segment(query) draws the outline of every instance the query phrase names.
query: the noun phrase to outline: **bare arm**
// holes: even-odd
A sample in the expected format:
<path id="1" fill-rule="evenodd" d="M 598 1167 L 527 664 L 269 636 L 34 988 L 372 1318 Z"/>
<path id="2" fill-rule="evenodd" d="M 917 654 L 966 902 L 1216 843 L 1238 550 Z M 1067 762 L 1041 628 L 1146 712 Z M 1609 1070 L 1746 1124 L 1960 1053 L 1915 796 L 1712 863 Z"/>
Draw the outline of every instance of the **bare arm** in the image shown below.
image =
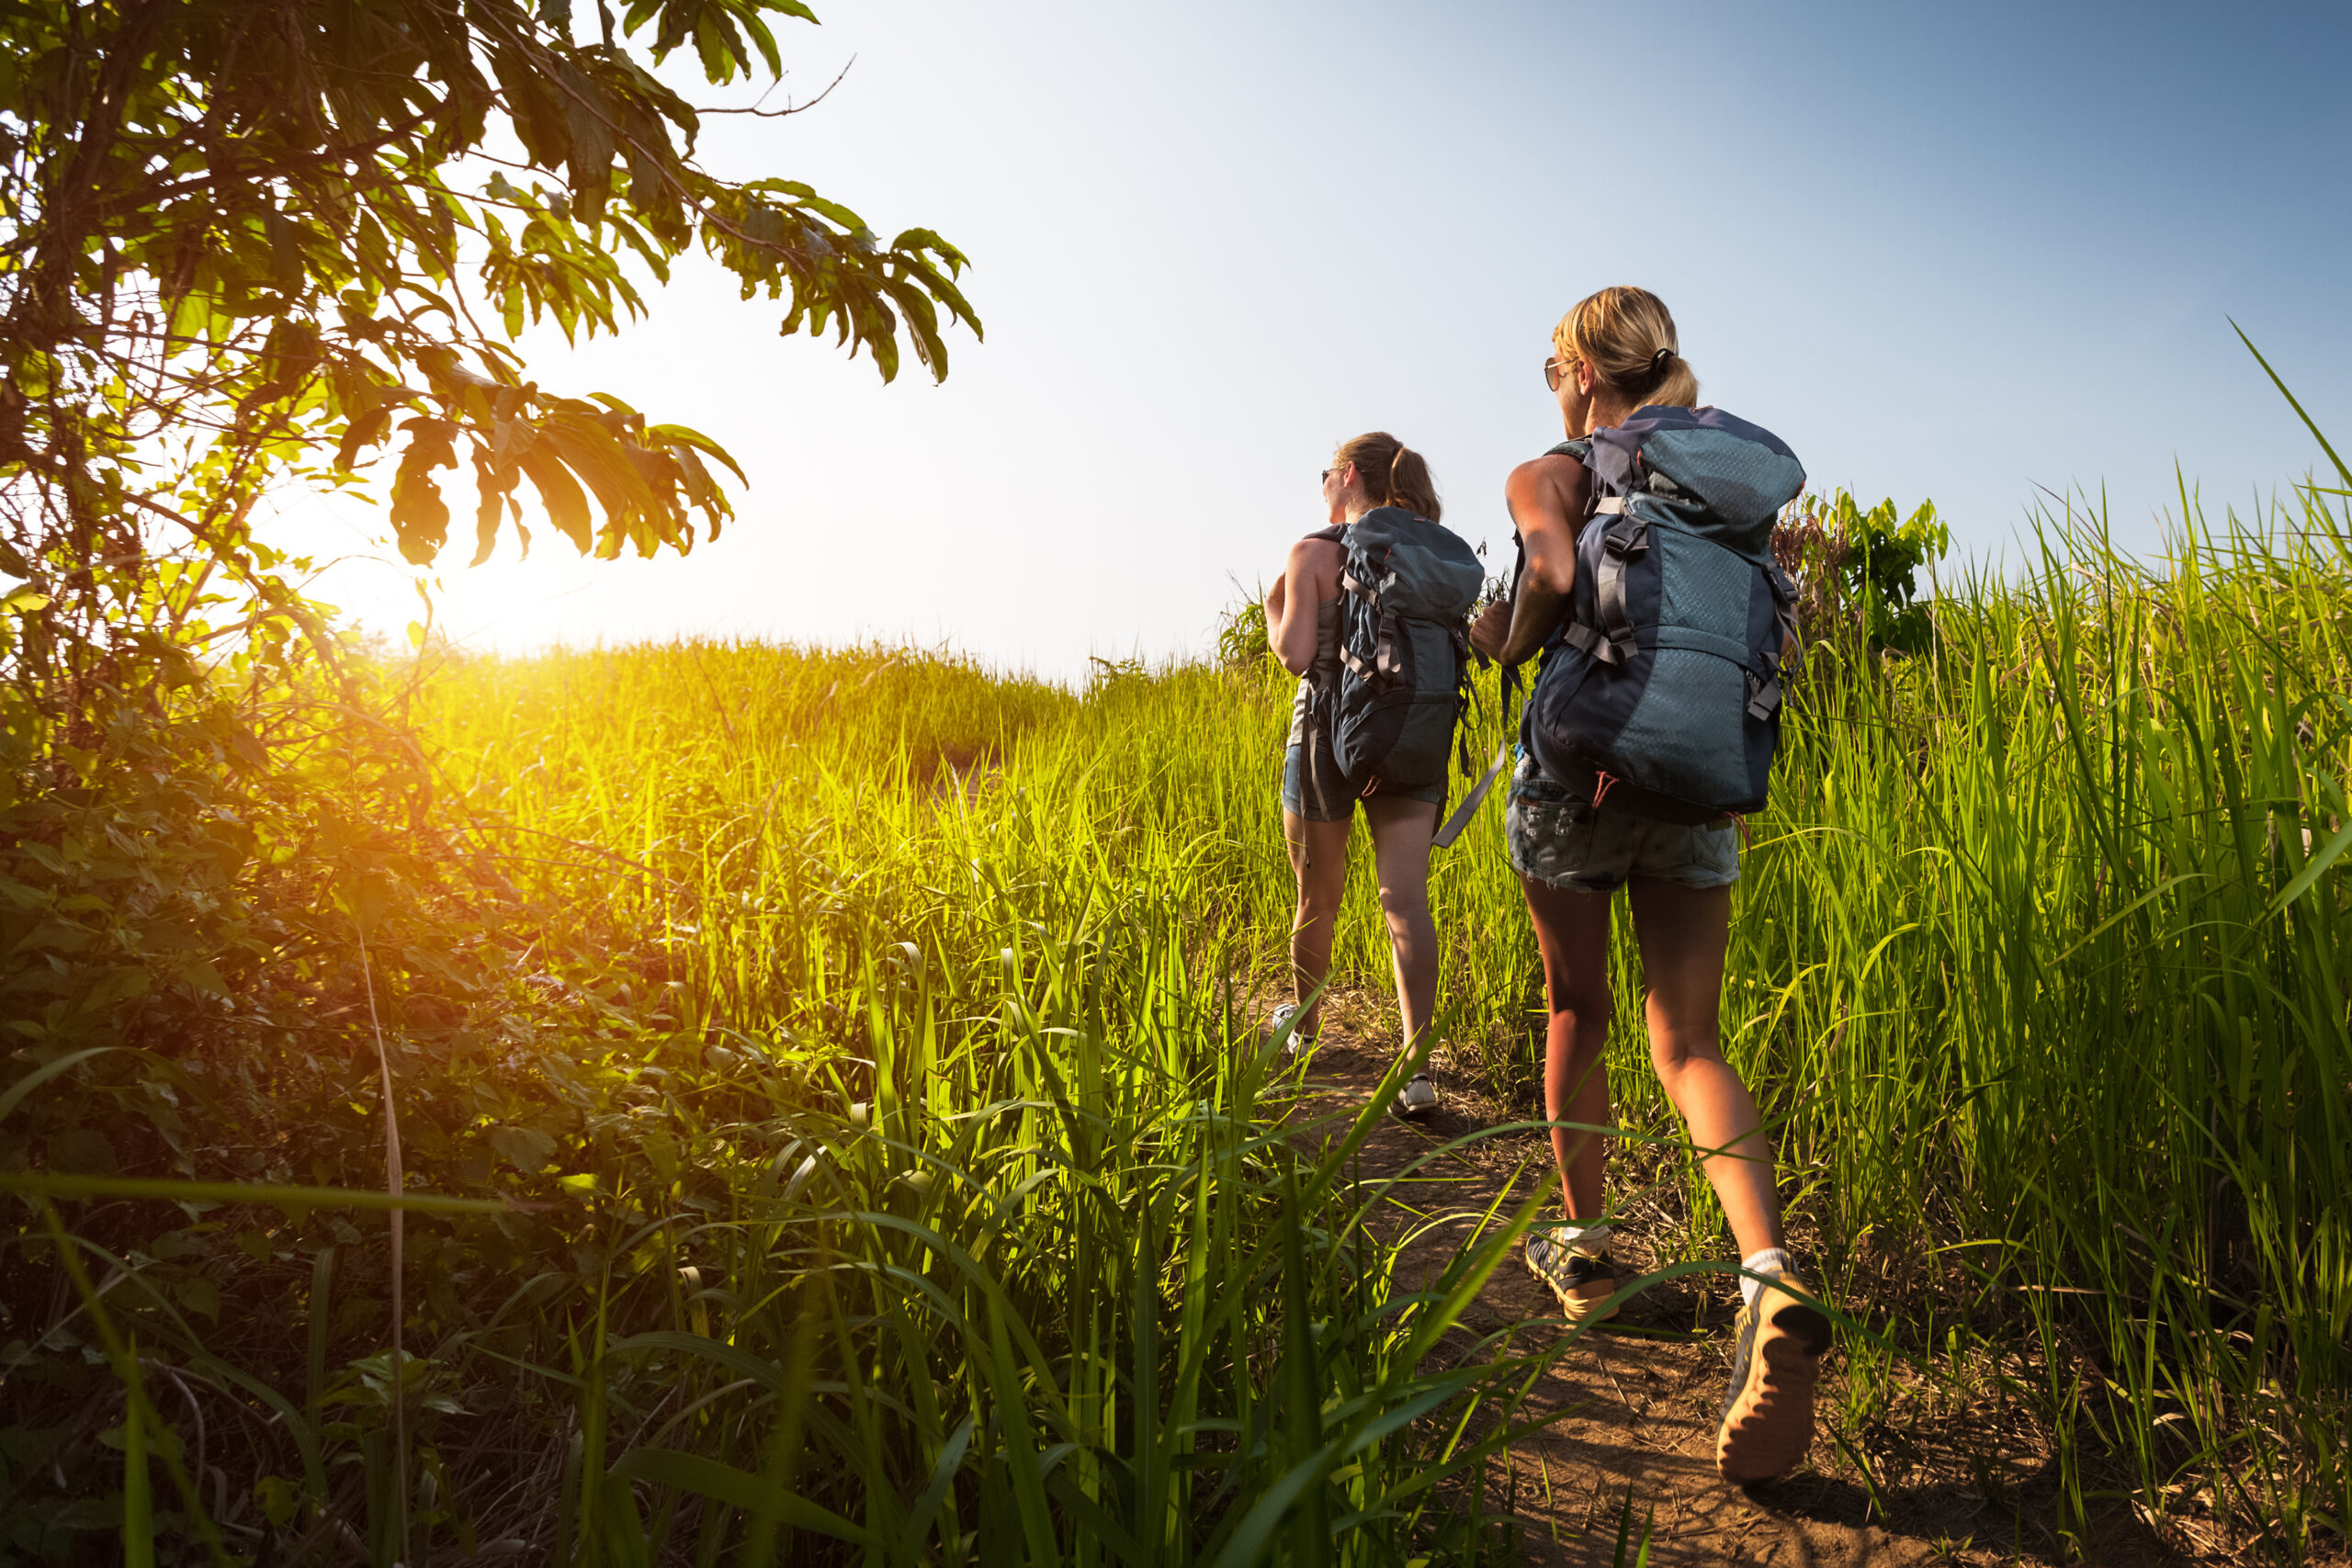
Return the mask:
<path id="1" fill-rule="evenodd" d="M 1526 550 L 1526 565 L 1511 599 L 1490 605 L 1472 631 L 1472 642 L 1480 651 L 1507 664 L 1521 663 L 1540 650 L 1566 613 L 1575 580 L 1575 545 L 1589 491 L 1589 477 L 1583 465 L 1566 456 L 1547 456 L 1518 466 L 1506 482 L 1506 501 Z"/>
<path id="2" fill-rule="evenodd" d="M 1343 554 L 1339 546 L 1325 540 L 1303 539 L 1293 545 L 1283 574 L 1267 596 L 1268 637 L 1276 658 L 1289 673 L 1304 676 L 1311 668 L 1317 650 L 1319 604 L 1336 595 L 1338 578 Z"/>

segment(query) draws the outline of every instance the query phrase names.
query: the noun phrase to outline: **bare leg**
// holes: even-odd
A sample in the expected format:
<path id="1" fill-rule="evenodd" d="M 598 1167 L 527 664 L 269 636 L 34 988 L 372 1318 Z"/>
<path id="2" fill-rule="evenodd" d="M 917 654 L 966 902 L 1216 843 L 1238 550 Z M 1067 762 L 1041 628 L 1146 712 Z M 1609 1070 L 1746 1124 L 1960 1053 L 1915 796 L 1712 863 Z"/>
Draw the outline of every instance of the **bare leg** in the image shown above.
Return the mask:
<path id="1" fill-rule="evenodd" d="M 1313 1037 L 1319 1029 L 1321 998 L 1318 993 L 1329 976 L 1336 923 L 1344 892 L 1347 848 L 1352 818 L 1334 822 L 1313 821 L 1285 809 L 1284 834 L 1298 886 L 1298 900 L 1290 943 L 1295 995 L 1303 1005 L 1315 997 L 1296 1025 L 1295 1038 Z"/>
<path id="2" fill-rule="evenodd" d="M 1380 902 L 1390 937 L 1405 1049 L 1409 1052 L 1422 1043 L 1432 1018 L 1439 969 L 1438 943 L 1428 900 L 1428 870 L 1437 817 L 1436 803 L 1370 796 L 1363 802 L 1374 843 Z"/>
<path id="3" fill-rule="evenodd" d="M 1694 889 L 1657 879 L 1635 877 L 1630 885 L 1631 902 L 1644 964 L 1648 1031 L 1654 1068 L 1698 1147 L 1725 1151 L 1704 1158 L 1703 1167 L 1743 1255 L 1781 1245 L 1781 1218 L 1771 1153 L 1754 1099 L 1720 1052 L 1719 1018 L 1730 908 L 1730 888 Z"/>
<path id="4" fill-rule="evenodd" d="M 1611 895 L 1565 891 L 1522 876 L 1543 963 L 1548 1012 L 1544 1084 L 1547 1119 L 1602 1127 L 1612 1124 L 1603 1054 L 1612 1012 L 1608 971 Z M 1571 1220 L 1596 1223 L 1602 1215 L 1604 1149 L 1599 1135 L 1555 1126 L 1550 1134 L 1563 1181 L 1566 1213 Z"/>

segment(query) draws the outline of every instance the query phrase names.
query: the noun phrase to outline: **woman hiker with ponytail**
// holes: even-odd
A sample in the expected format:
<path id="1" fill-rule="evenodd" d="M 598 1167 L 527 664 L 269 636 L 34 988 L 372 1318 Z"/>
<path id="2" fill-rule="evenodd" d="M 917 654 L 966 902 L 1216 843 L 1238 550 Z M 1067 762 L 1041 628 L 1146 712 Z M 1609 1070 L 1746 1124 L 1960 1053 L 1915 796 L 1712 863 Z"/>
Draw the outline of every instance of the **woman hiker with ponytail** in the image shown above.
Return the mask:
<path id="1" fill-rule="evenodd" d="M 1422 1046 L 1433 1010 L 1440 956 L 1427 894 L 1431 843 L 1445 795 L 1444 756 L 1453 719 L 1445 717 L 1432 783 L 1351 774 L 1342 768 L 1333 729 L 1343 682 L 1343 578 L 1350 531 L 1366 517 L 1419 560 L 1442 552 L 1456 579 L 1467 561 L 1467 583 L 1454 613 L 1456 634 L 1477 589 L 1478 566 L 1467 546 L 1436 524 L 1442 511 L 1425 459 L 1387 434 L 1375 431 L 1343 443 L 1322 475 L 1322 497 L 1330 525 L 1295 543 L 1264 604 L 1270 645 L 1285 670 L 1299 677 L 1282 786 L 1284 834 L 1299 890 L 1290 949 L 1296 1000 L 1276 1009 L 1271 1023 L 1295 1048 L 1316 1040 L 1344 882 L 1347 847 L 1359 802 L 1372 834 L 1379 901 L 1390 936 L 1405 1051 Z M 1408 1119 L 1427 1116 L 1439 1103 L 1433 1081 L 1424 1070 L 1405 1083 L 1392 1109 Z M 1426 737 L 1413 745 L 1425 762 L 1407 773 L 1428 773 Z"/>
<path id="2" fill-rule="evenodd" d="M 1689 1130 L 1742 1256 L 1744 1307 L 1737 1320 L 1733 1381 L 1717 1431 L 1717 1464 L 1724 1478 L 1746 1484 L 1787 1473 L 1812 1440 L 1814 1390 L 1829 1330 L 1785 1252 L 1772 1156 L 1754 1099 L 1721 1052 L 1718 1014 L 1741 836 L 1732 818 L 1678 823 L 1603 800 L 1619 780 L 1550 777 L 1532 752 L 1525 728 L 1505 816 L 1509 857 L 1521 875 L 1542 958 L 1548 1004 L 1544 1095 L 1567 1221 L 1531 1230 L 1524 1248 L 1530 1269 L 1555 1293 L 1569 1322 L 1589 1324 L 1612 1312 L 1600 1135 L 1581 1130 L 1611 1124 L 1603 1050 L 1612 1009 L 1609 972 L 1611 896 L 1627 886 L 1645 985 L 1651 1065 Z M 1611 288 L 1582 300 L 1556 327 L 1544 371 L 1571 442 L 1643 418 L 1661 426 L 1753 432 L 1785 455 L 1777 439 L 1709 409 L 1691 418 L 1699 389 L 1664 303 L 1642 288 Z M 1569 621 L 1582 530 L 1624 522 L 1625 501 L 1597 495 L 1587 463 L 1559 449 L 1513 469 L 1505 496 L 1523 547 L 1523 565 L 1512 598 L 1491 607 L 1472 630 L 1473 646 L 1509 665 L 1606 641 Z M 1655 494 L 1679 501 L 1692 492 L 1648 477 L 1636 456 L 1632 472 Z M 1718 744 L 1713 734 L 1682 743 L 1694 755 Z M 1768 718 L 1777 702 L 1778 649 L 1763 662 L 1775 676 Z M 1530 702 L 1531 726 L 1545 697 L 1542 680 Z M 1628 598 L 1622 575 L 1616 595 L 1621 626 Z M 1636 652 L 1640 637 L 1627 631 L 1622 657 Z M 1611 598 L 1605 563 L 1598 600 Z M 1602 446 L 1578 447 L 1598 464 Z M 1745 728 L 1734 709 L 1729 735 Z M 1664 548 L 1654 528 L 1643 543 Z"/>

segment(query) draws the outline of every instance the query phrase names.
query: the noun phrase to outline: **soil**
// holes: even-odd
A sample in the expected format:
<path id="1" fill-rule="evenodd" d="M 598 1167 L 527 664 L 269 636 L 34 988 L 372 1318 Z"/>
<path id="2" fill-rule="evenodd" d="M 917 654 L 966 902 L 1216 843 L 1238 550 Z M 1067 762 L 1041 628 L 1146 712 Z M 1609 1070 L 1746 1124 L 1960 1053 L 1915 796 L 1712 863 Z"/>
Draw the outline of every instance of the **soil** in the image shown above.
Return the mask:
<path id="1" fill-rule="evenodd" d="M 1645 1527 L 1648 1563 L 1863 1564 L 2062 1562 L 2167 1564 L 2225 1560 L 2150 1529 L 2119 1489 L 2093 1507 L 2086 1539 L 2061 1534 L 2060 1481 L 2049 1445 L 2013 1400 L 1963 1399 L 1950 1387 L 1901 1388 L 1858 1415 L 1849 1410 L 1847 1370 L 1833 1351 L 1820 1389 L 1816 1438 L 1810 1458 L 1785 1481 L 1744 1490 L 1720 1480 L 1713 1464 L 1714 1424 L 1727 1384 L 1737 1284 L 1728 1278 L 1691 1273 L 1653 1287 L 1557 1358 L 1530 1394 L 1519 1418 L 1554 1417 L 1512 1450 L 1507 1481 L 1490 1490 L 1487 1507 L 1508 1515 L 1523 1562 L 1544 1564 L 1636 1564 Z M 1532 1132 L 1498 1134 L 1442 1155 L 1388 1191 L 1373 1224 L 1393 1238 L 1439 1214 L 1467 1213 L 1429 1227 L 1405 1247 L 1399 1284 L 1420 1289 L 1490 1209 L 1504 1216 L 1532 1194 L 1550 1168 L 1548 1143 Z M 1370 999 L 1331 998 L 1301 1112 L 1311 1137 L 1337 1140 L 1380 1082 L 1396 1037 L 1347 1027 Z M 1363 1184 L 1395 1181 L 1412 1163 L 1479 1129 L 1528 1118 L 1529 1109 L 1486 1103 L 1450 1086 L 1441 1063 L 1442 1108 L 1419 1124 L 1381 1117 L 1351 1178 Z M 1558 1342 L 1557 1304 L 1513 1251 L 1467 1313 L 1453 1353 L 1467 1355 L 1479 1339 L 1509 1330 L 1521 1353 Z M 1661 1248 L 1645 1237 L 1680 1236 L 1670 1214 L 1646 1225 L 1639 1213 L 1611 1241 L 1620 1271 L 1647 1272 Z"/>

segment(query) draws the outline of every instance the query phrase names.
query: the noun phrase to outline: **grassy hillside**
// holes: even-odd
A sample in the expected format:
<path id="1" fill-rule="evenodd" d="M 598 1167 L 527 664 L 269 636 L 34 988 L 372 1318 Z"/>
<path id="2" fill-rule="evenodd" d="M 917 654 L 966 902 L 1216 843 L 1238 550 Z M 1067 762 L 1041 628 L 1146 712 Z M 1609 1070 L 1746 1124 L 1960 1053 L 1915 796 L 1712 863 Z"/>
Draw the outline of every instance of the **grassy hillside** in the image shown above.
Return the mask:
<path id="1" fill-rule="evenodd" d="M 1254 1010 L 1278 982 L 1291 897 L 1275 800 L 1288 691 L 1266 665 L 1112 671 L 1081 696 L 928 654 L 707 643 L 387 671 L 378 698 L 415 748 L 322 720 L 299 743 L 314 784 L 232 826 L 247 848 L 177 874 L 138 930 L 263 908 L 211 977 L 72 902 L 161 863 L 123 834 L 129 805 L 72 801 L 14 864 L 18 953 L 106 950 L 139 992 L 19 1004 L 0 1165 L 86 1184 L 9 1205 L 0 1522 L 18 1553 L 107 1562 L 126 1517 L 252 1559 L 458 1562 L 477 1546 L 556 1562 L 1396 1560 L 1486 1543 L 1481 1444 L 1501 1440 L 1528 1367 L 1508 1348 L 1444 1373 L 1423 1355 L 1512 1235 L 1503 1215 L 1431 1296 L 1390 1300 L 1389 1246 L 1363 1227 L 1359 1196 L 1272 1131 L 1296 1073 L 1260 1048 Z M 2352 537 L 2318 492 L 2262 536 L 2225 528 L 2153 572 L 2062 526 L 2022 581 L 1948 582 L 1916 657 L 1826 634 L 1792 704 L 1782 761 L 1737 894 L 1725 1029 L 1776 1129 L 1799 1234 L 1851 1322 L 1840 1433 L 1860 1432 L 1906 1388 L 1996 1385 L 2052 1435 L 2074 1518 L 2119 1474 L 2150 1517 L 2195 1517 L 2285 1555 L 2342 1533 L 2352 1359 L 2352 886 L 2340 858 L 2352 841 Z M 1445 1066 L 1457 1089 L 1530 1107 L 1542 1032 L 1534 953 L 1494 807 L 1435 867 Z M 1682 1258 L 1724 1260 L 1729 1242 L 1645 1067 L 1630 957 L 1611 1064 L 1630 1134 L 1618 1176 L 1667 1198 Z M 383 1190 L 389 1156 L 413 1190 L 501 1202 L 494 1213 L 368 1213 L 334 1199 L 133 1201 L 126 1176 Z M 1367 865 L 1353 878 L 1338 984 L 1385 985 Z M 309 697 L 277 692 L 247 711 L 255 737 L 291 748 Z M 1490 674 L 1475 743 L 1490 754 L 1501 727 Z"/>

